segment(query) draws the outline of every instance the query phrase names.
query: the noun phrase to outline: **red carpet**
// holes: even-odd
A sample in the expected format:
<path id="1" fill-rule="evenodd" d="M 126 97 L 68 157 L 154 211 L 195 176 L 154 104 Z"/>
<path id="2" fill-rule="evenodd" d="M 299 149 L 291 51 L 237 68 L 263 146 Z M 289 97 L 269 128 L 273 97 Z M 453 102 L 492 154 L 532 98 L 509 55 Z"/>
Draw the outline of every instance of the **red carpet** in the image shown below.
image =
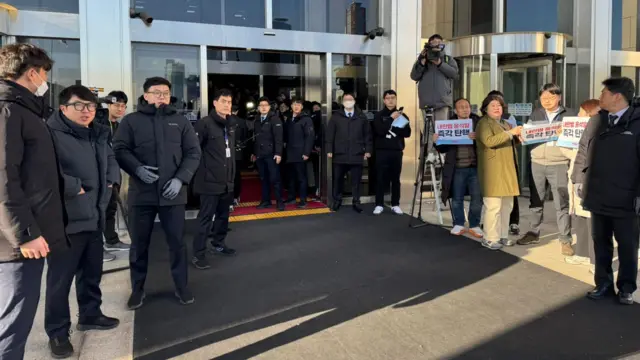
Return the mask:
<path id="1" fill-rule="evenodd" d="M 237 205 L 231 215 L 232 217 L 239 216 L 273 213 L 283 213 L 293 211 L 299 211 L 327 208 L 324 203 L 307 199 L 307 207 L 303 209 L 298 209 L 295 204 L 287 205 L 285 211 L 281 212 L 276 209 L 275 202 L 275 198 L 272 190 L 272 207 L 267 209 L 257 209 L 256 206 L 261 202 L 261 184 L 258 173 L 256 172 L 247 171 L 242 173 L 242 188 L 240 196 L 241 203 L 238 207 Z M 283 189 L 283 197 L 286 198 L 287 192 Z"/>

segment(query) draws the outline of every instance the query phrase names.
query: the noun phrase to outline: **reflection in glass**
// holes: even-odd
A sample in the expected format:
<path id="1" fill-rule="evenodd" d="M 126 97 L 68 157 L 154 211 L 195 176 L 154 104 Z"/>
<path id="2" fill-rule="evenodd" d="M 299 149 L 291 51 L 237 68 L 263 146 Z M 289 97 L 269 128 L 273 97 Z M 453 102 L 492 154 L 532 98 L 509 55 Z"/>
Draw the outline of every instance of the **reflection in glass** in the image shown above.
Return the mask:
<path id="1" fill-rule="evenodd" d="M 244 0 L 240 1 L 226 0 L 131 0 L 132 7 L 139 12 L 146 12 L 155 19 L 159 20 L 228 25 L 250 27 L 265 27 L 265 11 L 264 0 Z"/>
<path id="2" fill-rule="evenodd" d="M 80 84 L 81 80 L 80 51 L 80 43 L 78 40 L 46 39 L 17 37 L 17 43 L 29 43 L 45 50 L 48 54 L 55 62 L 53 67 L 49 75 L 49 91 L 45 94 L 48 104 L 55 109 L 58 107 L 58 94 L 65 88 L 72 85 Z"/>
<path id="3" fill-rule="evenodd" d="M 493 33 L 493 8 L 494 0 L 455 0 L 454 5 L 454 22 L 453 37 L 472 35 Z"/>
<path id="4" fill-rule="evenodd" d="M 3 0 L 2 2 L 13 6 L 20 10 L 40 11 L 70 13 L 79 13 L 79 0 Z"/>
<path id="5" fill-rule="evenodd" d="M 540 31 L 566 33 L 572 35 L 573 33 L 573 1 L 567 0 L 541 0 L 533 1 L 511 0 L 505 0 L 505 31 L 509 32 L 518 31 Z"/>
<path id="6" fill-rule="evenodd" d="M 377 27 L 379 23 L 379 0 L 335 0 L 313 1 L 289 0 L 272 0 L 273 27 L 277 29 L 307 31 L 362 35 Z"/>
<path id="7" fill-rule="evenodd" d="M 187 46 L 161 45 L 133 43 L 132 47 L 133 69 L 133 97 L 134 109 L 143 93 L 143 85 L 145 80 L 150 77 L 159 76 L 168 79 L 172 84 L 172 100 L 179 112 L 183 114 L 189 119 L 194 121 L 200 118 L 200 75 L 199 48 Z"/>
<path id="8" fill-rule="evenodd" d="M 484 56 L 481 55 L 477 56 L 455 60 L 458 62 L 460 78 L 454 82 L 454 98 L 462 97 L 468 99 L 472 107 L 472 111 L 480 116 L 479 109 L 483 100 L 491 89 L 490 64 L 490 57 L 487 55 Z"/>
<path id="9" fill-rule="evenodd" d="M 638 20 L 638 4 L 636 0 L 612 0 L 611 45 L 612 50 L 637 51 L 640 50 L 640 43 L 637 36 L 640 23 Z"/>

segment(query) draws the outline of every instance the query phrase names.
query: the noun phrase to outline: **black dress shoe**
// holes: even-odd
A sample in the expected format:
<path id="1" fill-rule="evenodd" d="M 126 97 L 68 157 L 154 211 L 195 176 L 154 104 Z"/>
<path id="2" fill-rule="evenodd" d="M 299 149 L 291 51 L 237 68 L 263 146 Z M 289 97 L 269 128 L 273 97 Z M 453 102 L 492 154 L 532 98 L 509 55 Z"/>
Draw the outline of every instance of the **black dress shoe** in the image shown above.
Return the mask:
<path id="1" fill-rule="evenodd" d="M 297 203 L 295 202 L 297 202 L 295 198 L 291 199 L 287 199 L 285 202 L 286 205 L 292 205 Z"/>
<path id="2" fill-rule="evenodd" d="M 143 305 L 144 301 L 146 295 L 145 295 L 144 291 L 134 291 L 130 296 L 130 297 L 127 303 L 127 306 L 129 310 L 135 310 L 139 308 Z"/>
<path id="3" fill-rule="evenodd" d="M 54 338 L 49 340 L 49 346 L 52 357 L 56 359 L 63 359 L 71 357 L 73 355 L 74 351 L 73 347 L 68 337 L 63 338 Z"/>
<path id="4" fill-rule="evenodd" d="M 587 293 L 587 298 L 594 300 L 599 300 L 604 298 L 609 297 L 615 296 L 615 292 L 613 286 L 611 285 L 604 285 L 602 286 L 597 286 L 592 290 Z"/>
<path id="5" fill-rule="evenodd" d="M 297 204 L 297 208 L 302 209 L 306 208 L 307 207 L 307 203 L 305 202 L 300 202 Z"/>
<path id="6" fill-rule="evenodd" d="M 224 245 L 225 246 L 216 246 L 211 250 L 213 254 L 217 255 L 228 256 L 235 256 L 236 254 L 236 250 L 235 250 Z"/>
<path id="7" fill-rule="evenodd" d="M 618 295 L 618 299 L 621 304 L 626 305 L 633 305 L 634 303 L 632 293 L 619 292 Z"/>
<path id="8" fill-rule="evenodd" d="M 331 209 L 333 212 L 337 212 L 340 208 L 341 206 L 341 202 L 334 202 L 334 203 Z"/>
<path id="9" fill-rule="evenodd" d="M 116 328 L 120 322 L 117 318 L 108 317 L 103 315 L 99 316 L 90 318 L 79 319 L 78 323 L 76 327 L 78 331 L 99 330 L 108 330 Z"/>
<path id="10" fill-rule="evenodd" d="M 271 203 L 267 202 L 263 202 L 261 203 L 255 208 L 260 209 L 266 209 L 271 207 Z"/>
<path id="11" fill-rule="evenodd" d="M 280 211 L 284 211 L 285 209 L 285 204 L 283 202 L 279 202 L 277 205 L 277 209 Z"/>
<path id="12" fill-rule="evenodd" d="M 361 208 L 359 204 L 352 204 L 352 206 L 353 210 L 357 213 L 362 213 L 363 211 L 363 209 Z"/>

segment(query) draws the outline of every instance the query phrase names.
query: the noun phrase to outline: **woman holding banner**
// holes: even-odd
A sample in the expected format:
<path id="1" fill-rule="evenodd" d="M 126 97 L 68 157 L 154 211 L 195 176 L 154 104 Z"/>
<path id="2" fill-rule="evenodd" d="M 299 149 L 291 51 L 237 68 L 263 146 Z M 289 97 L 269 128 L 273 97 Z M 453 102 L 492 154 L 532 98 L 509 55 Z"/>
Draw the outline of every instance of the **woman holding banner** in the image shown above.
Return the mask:
<path id="1" fill-rule="evenodd" d="M 581 204 L 582 200 L 578 193 L 578 188 L 574 184 L 581 184 L 582 180 L 573 176 L 576 159 L 579 150 L 561 147 L 563 154 L 570 159 L 570 164 L 568 174 L 571 180 L 568 184 L 569 202 L 572 228 L 576 235 L 576 243 L 574 247 L 575 253 L 573 256 L 565 256 L 565 263 L 576 265 L 584 264 L 593 267 L 595 263 L 594 245 L 591 239 L 591 230 L 590 213 L 582 208 Z M 599 100 L 595 99 L 591 99 L 583 102 L 580 107 L 578 117 L 593 117 L 600 111 Z M 582 177 L 583 175 L 582 169 L 579 169 L 576 175 Z"/>
<path id="2" fill-rule="evenodd" d="M 512 128 L 502 117 L 505 107 L 504 99 L 498 95 L 490 95 L 482 102 L 481 111 L 483 116 L 478 123 L 476 131 L 476 138 L 478 165 L 478 175 L 482 191 L 485 209 L 484 220 L 484 237 L 482 245 L 492 250 L 499 250 L 503 245 L 511 246 L 515 244 L 508 239 L 510 214 L 513 207 L 513 197 L 520 195 L 518 180 L 516 169 L 515 143 L 518 139 L 522 130 L 521 126 Z"/>

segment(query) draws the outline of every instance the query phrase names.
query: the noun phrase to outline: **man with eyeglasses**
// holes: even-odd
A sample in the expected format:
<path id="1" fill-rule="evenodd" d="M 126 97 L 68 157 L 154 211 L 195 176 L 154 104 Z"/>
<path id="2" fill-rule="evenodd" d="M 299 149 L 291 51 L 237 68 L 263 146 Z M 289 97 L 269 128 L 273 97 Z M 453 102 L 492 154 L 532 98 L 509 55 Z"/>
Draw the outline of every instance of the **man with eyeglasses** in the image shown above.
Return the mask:
<path id="1" fill-rule="evenodd" d="M 137 112 L 126 115 L 120 123 L 119 129 L 114 138 L 113 148 L 120 166 L 130 177 L 128 193 L 129 223 L 131 240 L 130 265 L 132 292 L 127 304 L 130 310 L 139 309 L 143 304 L 145 296 L 144 288 L 148 266 L 149 246 L 156 216 L 158 214 L 170 251 L 171 271 L 176 290 L 175 295 L 180 303 L 184 305 L 192 304 L 195 300 L 188 288 L 188 264 L 186 248 L 183 238 L 185 221 L 185 206 L 187 202 L 187 187 L 199 165 L 201 154 L 198 138 L 189 120 L 178 113 L 175 107 L 170 105 L 171 83 L 166 79 L 159 77 L 147 78 L 143 85 L 144 93 L 137 107 Z"/>
<path id="2" fill-rule="evenodd" d="M 116 228 L 117 199 L 120 189 L 119 185 L 114 187 L 109 203 L 106 210 L 106 218 L 104 234 L 105 240 L 105 261 L 113 260 L 116 257 L 108 251 L 126 251 L 130 249 L 129 245 L 120 241 Z M 124 117 L 127 108 L 128 98 L 126 94 L 122 91 L 112 91 L 106 96 L 115 99 L 113 103 L 108 105 L 108 126 L 110 130 L 109 143 L 112 144 L 112 139 L 118 128 L 120 120 Z"/>
<path id="3" fill-rule="evenodd" d="M 559 238 L 561 245 L 561 253 L 565 256 L 574 256 L 572 245 L 571 224 L 569 210 L 568 176 L 569 160 L 553 141 L 531 145 L 531 168 L 532 176 L 540 203 L 532 205 L 531 210 L 532 214 L 531 229 L 521 238 L 516 242 L 520 245 L 529 245 L 539 243 L 540 227 L 543 221 L 546 183 L 550 186 L 556 211 L 557 223 L 559 231 Z M 561 106 L 562 90 L 558 85 L 550 83 L 545 85 L 539 90 L 540 107 L 533 111 L 526 125 L 541 125 L 562 122 L 565 116 L 576 116 L 576 111 Z"/>
<path id="4" fill-rule="evenodd" d="M 80 85 L 73 85 L 63 90 L 59 96 L 59 110 L 55 112 L 47 122 L 53 138 L 57 157 L 60 163 L 64 184 L 65 207 L 68 215 L 68 222 L 66 229 L 71 245 L 71 251 L 51 254 L 48 258 L 48 263 L 45 311 L 45 329 L 49 339 L 49 346 L 53 358 L 63 358 L 71 356 L 74 351 L 69 339 L 71 320 L 69 306 L 69 293 L 75 276 L 79 313 L 77 329 L 81 331 L 113 329 L 119 325 L 119 320 L 103 315 L 101 309 L 102 297 L 100 285 L 102 275 L 103 247 L 102 234 L 104 229 L 106 209 L 114 187 L 120 182 L 120 172 L 111 147 L 108 142 L 109 130 L 106 126 L 93 122 L 96 114 L 97 99 L 90 89 Z"/>

